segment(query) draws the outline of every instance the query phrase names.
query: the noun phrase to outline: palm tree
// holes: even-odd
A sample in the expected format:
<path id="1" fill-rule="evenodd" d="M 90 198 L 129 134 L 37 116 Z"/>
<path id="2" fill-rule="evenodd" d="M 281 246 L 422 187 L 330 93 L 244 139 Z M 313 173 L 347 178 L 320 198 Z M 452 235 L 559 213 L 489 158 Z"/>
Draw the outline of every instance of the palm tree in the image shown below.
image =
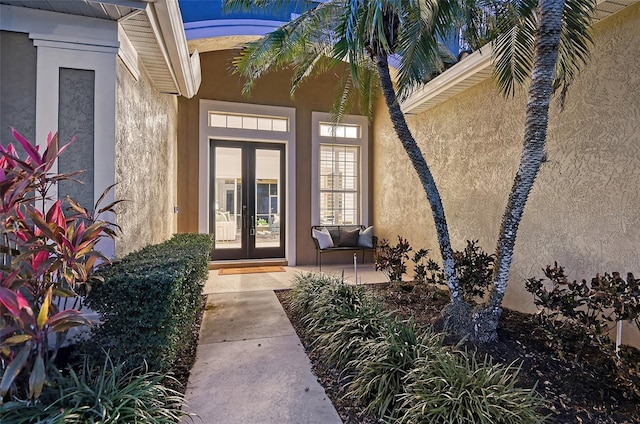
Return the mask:
<path id="1" fill-rule="evenodd" d="M 441 254 L 452 301 L 445 313 L 452 331 L 470 336 L 477 341 L 488 342 L 496 339 L 502 301 L 506 290 L 517 231 L 528 196 L 544 158 L 549 103 L 553 93 L 559 89 L 561 102 L 579 69 L 586 61 L 591 40 L 589 29 L 595 4 L 594 0 L 360 0 L 347 1 L 328 0 L 259 40 L 246 46 L 234 63 L 237 71 L 246 78 L 245 92 L 249 92 L 254 82 L 266 72 L 287 67 L 293 68 L 292 94 L 303 80 L 347 61 L 348 71 L 343 79 L 343 90 L 336 104 L 336 116 L 344 115 L 354 103 L 353 88 L 360 94 L 360 108 L 371 115 L 373 108 L 373 93 L 379 84 L 396 133 L 416 170 L 432 210 Z M 460 20 L 466 21 L 464 33 L 473 49 L 492 41 L 495 66 L 494 75 L 503 94 L 512 95 L 530 79 L 523 152 L 499 233 L 490 301 L 474 310 L 462 299 L 455 270 L 447 223 L 438 190 L 425 158 L 408 127 L 399 103 L 431 76 L 443 69 L 443 50 L 437 39 L 443 39 L 459 26 Z M 275 7 L 289 3 L 283 0 L 225 0 L 230 8 Z M 389 57 L 399 58 L 398 74 L 394 85 L 389 68 Z"/>
<path id="2" fill-rule="evenodd" d="M 249 92 L 253 83 L 266 72 L 287 67 L 293 68 L 292 94 L 305 78 L 325 71 L 348 61 L 348 71 L 343 80 L 343 88 L 334 111 L 337 116 L 344 115 L 355 102 L 352 87 L 360 96 L 360 110 L 372 116 L 373 98 L 379 83 L 395 130 L 417 173 L 430 205 L 434 221 L 445 273 L 452 300 L 449 316 L 469 316 L 470 308 L 462 299 L 454 266 L 453 253 L 446 219 L 439 192 L 426 160 L 407 124 L 399 102 L 431 75 L 443 70 L 446 53 L 439 41 L 449 35 L 461 8 L 456 0 L 439 0 L 423 1 L 405 0 L 347 1 L 329 0 L 303 13 L 297 18 L 262 38 L 245 46 L 234 63 L 237 72 L 246 78 L 245 93 Z M 275 0 L 226 0 L 226 8 L 279 7 L 288 2 Z M 389 67 L 389 58 L 395 55 L 399 58 L 398 75 L 394 86 Z"/>
<path id="3" fill-rule="evenodd" d="M 535 1 L 525 0 L 515 4 L 512 15 L 501 24 L 506 26 L 494 44 L 496 62 L 494 72 L 501 90 L 506 95 L 513 94 L 516 86 L 525 82 L 527 77 L 531 78 L 528 91 L 523 148 L 520 164 L 514 180 L 499 232 L 496 251 L 496 260 L 492 280 L 492 291 L 489 301 L 477 309 L 472 316 L 472 338 L 480 342 L 489 342 L 497 339 L 497 325 L 502 312 L 501 306 L 507 286 L 517 233 L 527 200 L 539 170 L 545 159 L 545 147 L 551 97 L 558 88 L 561 92 L 561 103 L 580 66 L 586 63 L 589 47 L 592 42 L 589 30 L 595 5 L 593 0 L 566 0 L 540 0 L 534 9 Z"/>

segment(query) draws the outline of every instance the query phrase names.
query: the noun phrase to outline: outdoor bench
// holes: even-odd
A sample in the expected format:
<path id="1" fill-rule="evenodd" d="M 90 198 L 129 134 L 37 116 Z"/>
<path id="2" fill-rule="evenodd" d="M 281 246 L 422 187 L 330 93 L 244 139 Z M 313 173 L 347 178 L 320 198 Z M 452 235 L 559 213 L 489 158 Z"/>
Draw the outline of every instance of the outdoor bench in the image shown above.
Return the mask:
<path id="1" fill-rule="evenodd" d="M 362 264 L 365 260 L 365 252 L 370 251 L 375 252 L 377 247 L 377 237 L 373 236 L 373 227 L 366 227 L 363 225 L 316 225 L 311 227 L 311 234 L 316 250 L 316 264 L 321 271 L 322 261 L 322 255 L 330 252 L 353 251 L 362 251 Z M 326 234 L 327 231 L 330 236 L 330 241 Z"/>

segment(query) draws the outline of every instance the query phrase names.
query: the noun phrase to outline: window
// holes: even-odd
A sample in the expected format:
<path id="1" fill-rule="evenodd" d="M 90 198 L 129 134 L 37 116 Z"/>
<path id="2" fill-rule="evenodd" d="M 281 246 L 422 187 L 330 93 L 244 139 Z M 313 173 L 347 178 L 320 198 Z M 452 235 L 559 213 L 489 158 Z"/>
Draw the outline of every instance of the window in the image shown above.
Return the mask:
<path id="1" fill-rule="evenodd" d="M 341 124 L 336 125 L 331 123 L 330 117 L 328 113 L 312 112 L 312 224 L 317 225 L 368 225 L 368 123 L 366 118 L 361 116 L 346 116 Z"/>
<path id="2" fill-rule="evenodd" d="M 336 125 L 328 123 L 320 123 L 319 130 L 319 135 L 322 137 L 331 137 L 340 138 L 359 139 L 360 130 L 360 125 L 346 125 L 342 124 Z"/>
<path id="3" fill-rule="evenodd" d="M 289 130 L 288 119 L 281 117 L 267 116 L 245 115 L 220 112 L 209 112 L 209 126 L 219 128 L 245 129 L 249 130 L 268 131 L 285 132 Z"/>
<path id="4" fill-rule="evenodd" d="M 360 150 L 359 146 L 320 144 L 319 182 L 320 200 L 320 223 L 336 225 L 351 224 L 359 224 L 359 211 L 360 205 L 359 196 L 359 162 Z"/>

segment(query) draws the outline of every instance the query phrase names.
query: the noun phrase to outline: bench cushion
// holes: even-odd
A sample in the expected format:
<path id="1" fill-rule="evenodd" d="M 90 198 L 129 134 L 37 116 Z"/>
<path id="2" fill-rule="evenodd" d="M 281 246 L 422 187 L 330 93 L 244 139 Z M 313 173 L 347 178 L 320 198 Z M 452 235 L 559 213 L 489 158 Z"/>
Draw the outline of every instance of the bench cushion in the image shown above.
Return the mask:
<path id="1" fill-rule="evenodd" d="M 359 231 L 359 237 L 357 243 L 358 246 L 368 248 L 373 248 L 373 236 L 374 238 L 373 230 L 373 226 L 370 226 L 365 229 Z"/>
<path id="2" fill-rule="evenodd" d="M 324 249 L 334 247 L 333 240 L 329 232 L 325 226 L 321 230 L 313 229 L 313 237 L 318 241 L 318 245 L 320 249 Z"/>
<path id="3" fill-rule="evenodd" d="M 356 228 L 357 229 L 350 230 L 344 229 L 340 229 L 340 235 L 339 240 L 337 244 L 338 247 L 357 247 L 358 243 L 360 230 Z"/>

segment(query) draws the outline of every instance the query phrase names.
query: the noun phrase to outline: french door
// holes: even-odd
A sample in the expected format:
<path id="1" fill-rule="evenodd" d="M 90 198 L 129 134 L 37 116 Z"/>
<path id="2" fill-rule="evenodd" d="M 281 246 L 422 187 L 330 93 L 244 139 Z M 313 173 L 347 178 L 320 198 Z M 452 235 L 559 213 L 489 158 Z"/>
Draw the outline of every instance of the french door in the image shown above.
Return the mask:
<path id="1" fill-rule="evenodd" d="M 222 141 L 212 141 L 210 151 L 210 179 L 209 232 L 213 234 L 215 242 L 212 258 L 217 260 L 275 258 L 285 258 L 285 193 L 284 144 Z"/>

